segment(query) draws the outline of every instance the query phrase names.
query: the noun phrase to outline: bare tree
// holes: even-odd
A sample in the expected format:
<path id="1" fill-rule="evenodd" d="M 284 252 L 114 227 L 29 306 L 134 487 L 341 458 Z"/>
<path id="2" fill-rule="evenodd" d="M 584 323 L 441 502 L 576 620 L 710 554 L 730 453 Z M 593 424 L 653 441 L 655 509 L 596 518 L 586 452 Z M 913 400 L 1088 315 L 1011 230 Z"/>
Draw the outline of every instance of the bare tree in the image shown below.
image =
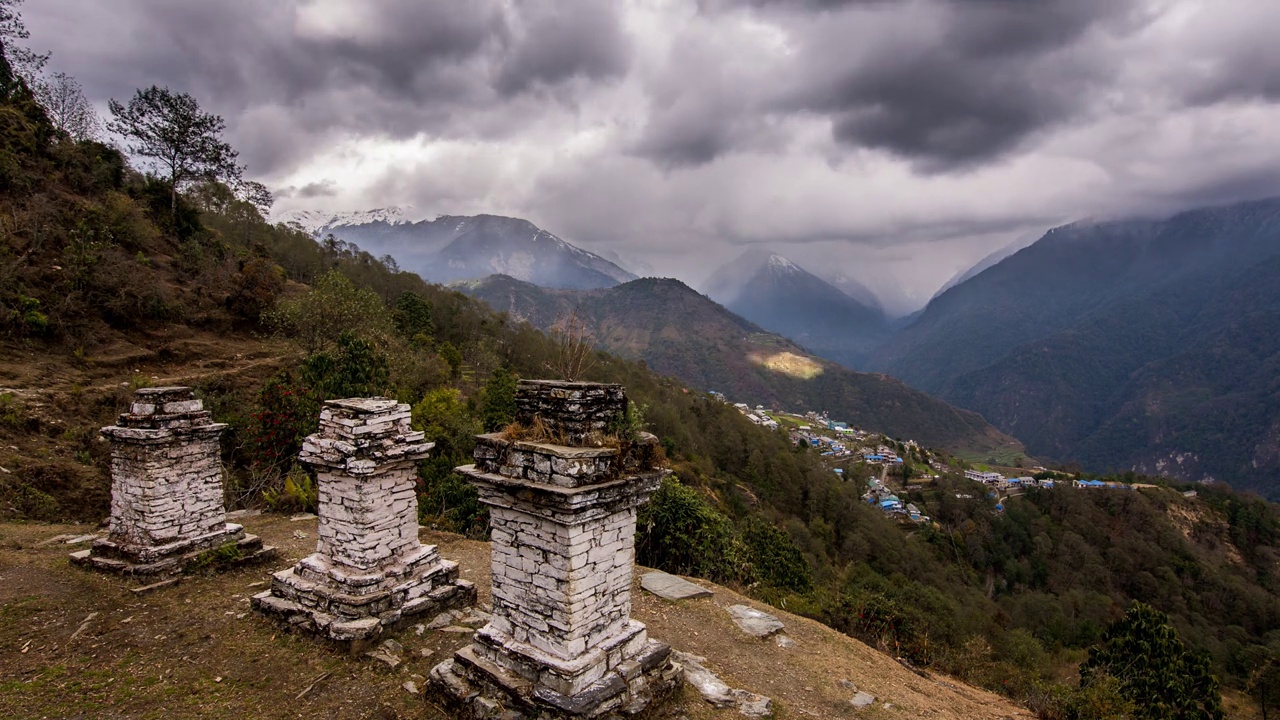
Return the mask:
<path id="1" fill-rule="evenodd" d="M 252 205 L 265 219 L 274 203 L 274 197 L 270 190 L 262 183 L 255 181 L 245 181 L 240 183 L 237 192 L 237 196 L 244 201 Z"/>
<path id="2" fill-rule="evenodd" d="M 32 86 L 48 59 L 50 53 L 38 54 L 18 41 L 29 39 L 29 33 L 22 20 L 19 8 L 23 0 L 0 0 L 0 51 L 9 62 L 14 72 Z"/>
<path id="3" fill-rule="evenodd" d="M 559 322 L 551 329 L 551 336 L 556 341 L 557 356 L 546 364 L 546 369 L 566 381 L 578 381 L 596 364 L 595 347 L 595 338 L 588 328 L 585 320 L 579 316 L 577 307 L 570 315 Z"/>
<path id="4" fill-rule="evenodd" d="M 34 91 L 37 99 L 44 108 L 51 122 L 60 130 L 76 141 L 95 139 L 99 137 L 103 128 L 101 120 L 84 95 L 81 86 L 73 77 L 61 71 L 38 79 Z"/>

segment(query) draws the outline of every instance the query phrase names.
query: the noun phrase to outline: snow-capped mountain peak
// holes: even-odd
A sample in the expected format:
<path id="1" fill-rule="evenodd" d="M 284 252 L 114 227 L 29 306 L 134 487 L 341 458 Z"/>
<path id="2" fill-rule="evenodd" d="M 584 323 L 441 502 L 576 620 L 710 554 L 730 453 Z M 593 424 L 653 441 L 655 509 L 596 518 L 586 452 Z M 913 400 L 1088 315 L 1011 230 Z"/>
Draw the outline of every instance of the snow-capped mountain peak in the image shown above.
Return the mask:
<path id="1" fill-rule="evenodd" d="M 788 259 L 778 254 L 770 254 L 767 261 L 767 266 L 772 269 L 792 272 L 803 271 L 798 266 Z"/>
<path id="2" fill-rule="evenodd" d="M 366 210 L 335 212 L 328 210 L 302 210 L 283 213 L 277 220 L 287 223 L 296 223 L 312 235 L 319 235 L 331 228 L 337 227 L 366 225 L 376 223 L 385 223 L 389 225 L 409 224 L 422 218 L 416 218 L 414 206 L 390 206 Z"/>
<path id="3" fill-rule="evenodd" d="M 492 215 L 460 216 L 438 215 L 431 219 L 416 217 L 412 207 L 384 207 L 365 211 L 340 213 L 318 212 L 289 213 L 283 220 L 296 222 L 317 240 L 330 233 L 377 257 L 389 255 L 395 258 L 401 268 L 415 272 L 430 281 L 442 283 L 476 279 L 492 274 L 503 274 L 546 287 L 575 289 L 608 287 L 635 279 L 635 275 L 607 260 L 568 242 L 524 219 Z"/>

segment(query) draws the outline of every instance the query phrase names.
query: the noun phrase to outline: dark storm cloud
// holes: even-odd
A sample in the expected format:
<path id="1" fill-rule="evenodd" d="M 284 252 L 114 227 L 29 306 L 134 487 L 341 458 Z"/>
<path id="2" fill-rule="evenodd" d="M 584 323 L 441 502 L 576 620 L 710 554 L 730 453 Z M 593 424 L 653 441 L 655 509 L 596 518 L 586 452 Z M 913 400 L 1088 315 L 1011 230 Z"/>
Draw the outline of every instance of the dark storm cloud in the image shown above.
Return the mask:
<path id="1" fill-rule="evenodd" d="M 228 118 L 233 138 L 253 172 L 268 173 L 302 160 L 335 134 L 404 138 L 421 133 L 440 135 L 502 133 L 527 123 L 529 107 L 502 115 L 511 97 L 535 88 L 551 88 L 578 77 L 597 81 L 626 73 L 629 46 L 611 3 L 542 1 L 507 4 L 497 0 L 373 0 L 353 4 L 319 0 L 267 3 L 245 0 L 175 3 L 164 0 L 125 0 L 82 6 L 59 17 L 51 6 L 30 9 L 38 26 L 42 10 L 54 31 L 43 37 L 61 63 L 74 69 L 94 99 L 129 96 L 136 87 L 154 83 L 193 93 L 205 105 Z M 102 33 L 80 33 L 87 27 L 102 29 Z M 496 111 L 480 123 L 476 114 Z M 547 102 L 573 100 L 560 94 Z"/>
<path id="2" fill-rule="evenodd" d="M 293 198 L 308 199 L 332 197 L 338 193 L 339 187 L 336 181 L 332 179 L 325 179 L 320 181 L 308 183 L 301 186 L 288 186 L 277 190 L 275 194 L 277 198 Z"/>
<path id="3" fill-rule="evenodd" d="M 600 3 L 595 0 L 542 0 L 520 3 L 517 21 L 518 31 L 506 49 L 495 82 L 496 89 L 503 93 L 521 92 L 536 86 L 549 86 L 577 77 L 593 80 L 601 80 L 625 75 L 628 67 L 630 40 L 624 33 L 615 3 Z"/>
<path id="4" fill-rule="evenodd" d="M 1141 25 L 1130 0 L 703 0 L 701 7 L 706 14 L 732 7 L 760 13 L 786 29 L 797 59 L 771 80 L 773 96 L 760 103 L 776 112 L 811 112 L 830 121 L 834 138 L 843 145 L 883 150 L 908 159 L 926 171 L 970 167 L 1000 158 L 1039 130 L 1068 120 L 1088 109 L 1110 69 L 1105 58 L 1072 51 L 1089 31 L 1127 32 Z M 738 147 L 747 138 L 738 131 L 740 124 L 700 125 L 674 120 L 653 124 L 642 147 L 661 162 L 670 162 L 671 152 L 690 162 L 707 162 Z M 699 117 L 697 112 L 685 108 L 682 118 Z"/>
<path id="5" fill-rule="evenodd" d="M 961 265 L 955 246 L 977 258 L 1031 228 L 1092 215 L 1126 215 L 1280 192 L 1280 54 L 1274 50 L 1280 4 L 1272 0 L 876 0 L 205 0 L 27 0 L 23 8 L 36 50 L 53 50 L 52 67 L 76 76 L 99 108 L 154 82 L 194 94 L 203 107 L 223 115 L 250 176 L 274 184 L 282 209 L 354 210 L 400 203 L 447 213 L 494 212 L 528 217 L 574 241 L 592 239 L 672 273 L 737 254 L 745 243 L 803 247 L 838 264 L 849 250 L 903 246 L 927 256 L 919 268 L 882 278 L 890 294 L 934 270 L 941 284 Z"/>

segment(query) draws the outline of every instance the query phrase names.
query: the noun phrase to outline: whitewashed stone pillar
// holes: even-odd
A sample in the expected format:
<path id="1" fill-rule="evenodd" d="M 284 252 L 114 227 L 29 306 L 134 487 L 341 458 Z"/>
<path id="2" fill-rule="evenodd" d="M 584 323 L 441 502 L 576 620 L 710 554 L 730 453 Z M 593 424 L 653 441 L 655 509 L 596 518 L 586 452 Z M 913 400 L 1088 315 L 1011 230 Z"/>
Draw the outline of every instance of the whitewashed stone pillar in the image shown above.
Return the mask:
<path id="1" fill-rule="evenodd" d="M 160 575 L 178 572 L 201 552 L 237 543 L 240 557 L 263 552 L 261 540 L 245 533 L 241 525 L 226 523 L 219 440 L 225 424 L 215 423 L 189 387 L 162 387 L 137 390 L 129 412 L 120 415 L 117 424 L 100 430 L 111 443 L 112 496 L 108 538 L 96 540 L 90 549 L 72 554 L 72 561 L 93 568 L 139 576 Z"/>
<path id="2" fill-rule="evenodd" d="M 657 488 L 666 471 L 654 467 L 657 439 L 645 432 L 636 438 L 617 438 L 627 401 L 622 386 L 524 380 L 517 388 L 517 421 L 529 427 L 537 422 L 555 442 L 537 439 L 519 440 L 496 434 L 478 436 L 474 464 L 457 468 L 478 488 L 481 501 L 491 509 L 493 619 L 475 634 L 474 643 L 432 670 L 432 687 L 464 717 L 492 717 L 496 707 L 526 717 L 607 717 L 638 712 L 666 696 L 676 683 L 667 645 L 648 638 L 644 625 L 630 618 L 636 508 Z"/>
<path id="3" fill-rule="evenodd" d="M 254 608 L 334 641 L 362 643 L 411 618 L 474 603 L 475 589 L 471 582 L 458 579 L 458 564 L 441 558 L 435 545 L 422 545 L 418 539 L 418 507 L 415 490 L 416 462 L 426 457 L 433 445 L 423 441 L 423 433 L 410 430 L 410 406 L 385 398 L 354 398 L 327 402 L 321 413 L 319 432 L 306 438 L 299 460 L 316 468 L 318 479 L 318 537 L 317 551 L 291 568 L 274 573 L 271 589 L 252 598 Z"/>

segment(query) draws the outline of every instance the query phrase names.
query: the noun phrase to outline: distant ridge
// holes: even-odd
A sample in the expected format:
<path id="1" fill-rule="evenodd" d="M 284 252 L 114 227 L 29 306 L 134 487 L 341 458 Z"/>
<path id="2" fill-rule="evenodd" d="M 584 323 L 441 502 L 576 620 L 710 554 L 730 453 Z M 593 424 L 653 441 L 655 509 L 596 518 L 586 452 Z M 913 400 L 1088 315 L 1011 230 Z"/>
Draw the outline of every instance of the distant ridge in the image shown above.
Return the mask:
<path id="1" fill-rule="evenodd" d="M 330 234 L 342 240 L 354 243 L 377 256 L 391 255 L 403 269 L 415 272 L 430 281 L 444 284 L 502 273 L 545 287 L 571 289 L 585 289 L 607 287 L 634 279 L 635 275 L 603 257 L 575 246 L 523 219 L 493 215 L 459 216 L 442 215 L 431 220 L 413 219 L 413 208 L 389 207 L 348 213 L 307 212 L 288 214 L 285 218 L 300 225 L 318 239 Z"/>
<path id="2" fill-rule="evenodd" d="M 574 311 L 587 323 L 601 348 L 623 357 L 642 360 L 652 369 L 704 390 L 717 390 L 740 402 L 774 404 L 792 410 L 828 410 L 835 418 L 932 446 L 968 451 L 1011 450 L 1021 453 L 1021 445 L 997 431 L 976 414 L 959 410 L 884 375 L 856 372 L 816 357 L 791 341 L 767 332 L 675 279 L 643 278 L 610 288 L 584 291 L 553 291 L 502 275 L 457 286 L 464 292 L 515 318 L 541 329 L 551 328 Z"/>
<path id="3" fill-rule="evenodd" d="M 889 323 L 879 305 L 867 305 L 850 296 L 781 255 L 760 249 L 752 249 L 718 269 L 704 283 L 703 290 L 710 297 L 736 313 L 766 329 L 793 340 L 820 356 L 853 368 L 861 367 L 868 353 L 890 333 Z M 846 283 L 866 291 L 861 285 L 846 278 Z"/>
<path id="4" fill-rule="evenodd" d="M 915 322 L 874 352 L 868 364 L 977 413 L 1024 441 L 1033 454 L 1098 469 L 1158 473 L 1190 480 L 1223 480 L 1280 499 L 1280 257 L 1280 198 L 1186 211 L 1165 219 L 1076 223 L 1051 230 L 1035 243 L 937 296 Z"/>

